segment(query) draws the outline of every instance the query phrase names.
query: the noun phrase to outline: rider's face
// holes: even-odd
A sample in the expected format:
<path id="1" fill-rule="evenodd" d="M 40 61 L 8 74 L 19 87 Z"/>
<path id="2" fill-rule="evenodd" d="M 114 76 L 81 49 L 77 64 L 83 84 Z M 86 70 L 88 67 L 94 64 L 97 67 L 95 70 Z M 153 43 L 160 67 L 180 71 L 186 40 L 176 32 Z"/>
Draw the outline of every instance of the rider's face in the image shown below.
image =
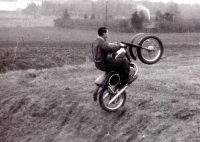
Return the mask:
<path id="1" fill-rule="evenodd" d="M 108 36 L 108 29 L 107 32 L 103 34 L 103 38 L 105 38 L 105 40 Z"/>

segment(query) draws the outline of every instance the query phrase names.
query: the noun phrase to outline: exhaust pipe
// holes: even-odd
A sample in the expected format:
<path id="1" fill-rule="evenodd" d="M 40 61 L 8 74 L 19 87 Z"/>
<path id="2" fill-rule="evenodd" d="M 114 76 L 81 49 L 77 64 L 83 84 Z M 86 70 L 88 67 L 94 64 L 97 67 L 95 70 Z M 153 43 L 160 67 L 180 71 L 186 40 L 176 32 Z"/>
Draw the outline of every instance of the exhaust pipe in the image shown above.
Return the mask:
<path id="1" fill-rule="evenodd" d="M 117 93 L 109 102 L 110 105 L 115 99 L 121 95 L 121 93 L 123 93 L 126 89 L 128 86 L 128 85 L 124 86 L 120 91 L 120 92 Z"/>

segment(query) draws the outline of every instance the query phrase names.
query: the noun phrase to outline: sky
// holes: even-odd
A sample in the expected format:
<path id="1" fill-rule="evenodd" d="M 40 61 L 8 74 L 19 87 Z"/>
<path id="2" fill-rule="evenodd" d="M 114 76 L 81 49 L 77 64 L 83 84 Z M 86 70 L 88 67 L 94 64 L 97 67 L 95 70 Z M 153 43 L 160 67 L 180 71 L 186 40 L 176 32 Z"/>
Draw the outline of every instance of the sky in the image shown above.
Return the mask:
<path id="1" fill-rule="evenodd" d="M 159 2 L 160 1 L 166 3 L 172 1 L 178 3 L 191 4 L 196 4 L 194 3 L 200 4 L 200 0 L 148 0 L 154 2 Z"/>
<path id="2" fill-rule="evenodd" d="M 0 10 L 12 11 L 18 9 L 24 9 L 27 5 L 28 4 L 32 2 L 32 1 L 40 5 L 43 2 L 41 1 L 46 1 L 44 0 L 0 0 Z M 200 4 L 200 0 L 148 0 L 154 2 L 158 2 L 160 1 L 166 3 L 172 1 L 177 3 L 192 4 L 196 4 L 194 3 Z M 68 0 L 60 0 L 61 2 L 66 1 Z M 137 1 L 141 1 L 139 0 L 134 0 Z M 98 0 L 94 0 L 92 1 L 96 1 Z M 55 1 L 53 0 L 50 1 Z M 56 1 L 59 1 L 59 0 L 57 0 Z"/>

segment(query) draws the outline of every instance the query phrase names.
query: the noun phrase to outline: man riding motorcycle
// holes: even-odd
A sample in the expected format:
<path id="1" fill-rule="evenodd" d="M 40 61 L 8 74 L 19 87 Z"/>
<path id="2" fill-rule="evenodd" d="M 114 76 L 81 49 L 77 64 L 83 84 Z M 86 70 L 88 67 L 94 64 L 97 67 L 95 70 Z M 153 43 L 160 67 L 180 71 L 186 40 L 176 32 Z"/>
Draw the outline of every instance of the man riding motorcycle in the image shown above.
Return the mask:
<path id="1" fill-rule="evenodd" d="M 122 76 L 121 81 L 122 84 L 121 87 L 125 86 L 126 84 L 130 84 L 135 80 L 136 80 L 138 76 L 130 76 L 129 73 L 130 70 L 129 63 L 126 58 L 115 59 L 110 56 L 110 54 L 112 54 L 116 52 L 123 47 L 121 44 L 117 43 L 109 43 L 105 40 L 108 36 L 108 29 L 105 27 L 100 27 L 98 30 L 98 36 L 95 40 L 92 45 L 92 49 L 93 57 L 95 64 L 96 67 L 101 70 L 106 72 L 115 71 L 120 71 Z"/>

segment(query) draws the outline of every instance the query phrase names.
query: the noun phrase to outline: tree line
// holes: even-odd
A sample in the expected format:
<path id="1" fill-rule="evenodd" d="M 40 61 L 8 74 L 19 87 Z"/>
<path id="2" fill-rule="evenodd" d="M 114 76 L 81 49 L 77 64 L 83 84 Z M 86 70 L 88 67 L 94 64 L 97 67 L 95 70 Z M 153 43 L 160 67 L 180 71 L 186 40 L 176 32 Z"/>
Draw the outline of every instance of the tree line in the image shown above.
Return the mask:
<path id="1" fill-rule="evenodd" d="M 48 1 L 44 2 L 39 6 L 33 3 L 27 6 L 27 8 L 22 11 L 24 14 L 54 16 L 58 17 L 54 20 L 55 26 L 66 27 L 71 24 L 83 25 L 87 26 L 88 24 L 91 28 L 92 24 L 96 25 L 97 21 L 100 20 L 105 22 L 106 11 L 107 9 L 107 16 L 111 23 L 114 24 L 113 27 L 121 28 L 128 31 L 139 30 L 148 30 L 158 32 L 199 32 L 200 26 L 200 22 L 198 18 L 198 13 L 200 6 L 198 5 L 194 5 L 193 4 L 194 8 L 191 5 L 179 5 L 173 2 L 165 4 L 161 2 L 157 3 L 150 2 L 148 1 L 134 2 L 130 0 L 126 0 L 126 2 L 121 2 L 118 0 L 109 0 L 109 3 L 105 0 L 97 1 L 95 2 L 91 0 L 78 0 L 80 1 L 74 0 L 76 1 L 70 1 L 63 3 L 57 3 Z M 151 15 L 151 20 L 149 21 L 145 19 L 145 15 L 143 11 L 138 11 L 137 5 L 141 5 L 146 7 L 150 11 Z M 76 19 L 75 21 L 81 23 L 79 24 L 74 22 L 74 16 Z M 192 13 L 192 17 L 188 16 L 188 13 Z M 184 11 L 184 9 L 190 10 L 192 11 Z M 194 10 L 194 9 L 196 10 L 196 16 Z M 110 21 L 115 21 L 113 23 Z M 190 9 L 193 8 L 193 10 Z"/>

